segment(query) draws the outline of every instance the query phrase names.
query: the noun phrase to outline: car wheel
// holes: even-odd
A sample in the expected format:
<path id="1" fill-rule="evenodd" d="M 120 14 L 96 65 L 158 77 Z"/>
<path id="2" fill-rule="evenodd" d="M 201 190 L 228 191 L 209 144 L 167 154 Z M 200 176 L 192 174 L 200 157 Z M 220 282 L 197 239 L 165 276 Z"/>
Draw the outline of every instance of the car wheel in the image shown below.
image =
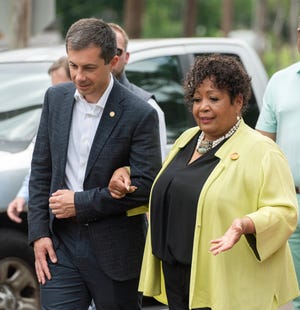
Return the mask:
<path id="1" fill-rule="evenodd" d="M 32 249 L 27 244 L 27 238 L 21 233 L 11 230 L 5 230 L 1 229 L 0 234 L 0 310 L 6 309 L 31 310 L 35 310 L 40 308 L 39 297 L 39 286 L 33 269 L 34 259 Z"/>

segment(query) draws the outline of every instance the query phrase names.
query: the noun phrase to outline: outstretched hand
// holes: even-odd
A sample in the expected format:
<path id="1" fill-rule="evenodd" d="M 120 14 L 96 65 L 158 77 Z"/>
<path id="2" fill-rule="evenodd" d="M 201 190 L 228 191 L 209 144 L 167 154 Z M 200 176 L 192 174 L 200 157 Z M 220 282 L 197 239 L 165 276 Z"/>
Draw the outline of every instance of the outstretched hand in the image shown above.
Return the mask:
<path id="1" fill-rule="evenodd" d="M 217 239 L 211 240 L 211 247 L 209 250 L 213 255 L 217 255 L 232 248 L 240 239 L 243 234 L 255 233 L 255 228 L 254 224 L 250 218 L 246 216 L 247 217 L 245 217 L 241 219 L 235 219 L 232 224 L 222 237 Z"/>

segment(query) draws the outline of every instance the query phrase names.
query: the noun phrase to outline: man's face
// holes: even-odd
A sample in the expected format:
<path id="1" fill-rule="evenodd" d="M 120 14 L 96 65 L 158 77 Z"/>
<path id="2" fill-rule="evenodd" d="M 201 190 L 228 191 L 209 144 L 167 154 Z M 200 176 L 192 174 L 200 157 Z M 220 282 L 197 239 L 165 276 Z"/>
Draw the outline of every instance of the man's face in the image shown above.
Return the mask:
<path id="1" fill-rule="evenodd" d="M 114 30 L 116 37 L 118 53 L 118 58 L 117 62 L 113 65 L 112 70 L 113 75 L 118 79 L 119 79 L 124 70 L 125 66 L 128 62 L 129 58 L 129 54 L 126 50 L 125 52 L 125 44 L 124 39 L 121 33 L 117 31 Z"/>
<path id="2" fill-rule="evenodd" d="M 105 64 L 104 58 L 100 58 L 101 52 L 101 48 L 93 46 L 91 46 L 81 50 L 72 50 L 70 47 L 68 50 L 68 57 L 70 69 L 71 78 L 80 94 L 90 103 L 96 103 L 102 95 L 107 87 L 109 83 L 110 79 L 110 74 L 112 67 L 117 61 L 117 56 L 113 57 L 109 64 Z"/>

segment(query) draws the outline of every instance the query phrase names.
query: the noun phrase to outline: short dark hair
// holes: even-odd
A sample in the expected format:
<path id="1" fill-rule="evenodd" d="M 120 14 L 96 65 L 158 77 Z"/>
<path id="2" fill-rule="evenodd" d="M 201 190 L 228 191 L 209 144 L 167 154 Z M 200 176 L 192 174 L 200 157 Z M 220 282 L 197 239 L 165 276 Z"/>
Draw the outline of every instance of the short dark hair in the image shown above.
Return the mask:
<path id="1" fill-rule="evenodd" d="M 71 25 L 66 35 L 66 46 L 67 54 L 69 49 L 76 50 L 81 50 L 86 48 L 90 46 L 93 46 L 101 48 L 101 53 L 99 57 L 104 59 L 105 63 L 107 65 L 116 54 L 117 50 L 116 43 L 116 37 L 114 32 L 109 25 L 100 19 L 94 18 L 85 18 L 77 21 Z"/>
<path id="2" fill-rule="evenodd" d="M 51 75 L 52 72 L 57 70 L 62 67 L 64 68 L 69 79 L 71 80 L 70 70 L 69 67 L 68 58 L 66 56 L 62 56 L 51 65 L 48 70 L 48 74 Z"/>
<path id="3" fill-rule="evenodd" d="M 207 78 L 211 80 L 215 86 L 219 89 L 228 91 L 229 95 L 232 101 L 237 95 L 242 95 L 243 99 L 242 113 L 246 110 L 251 94 L 251 80 L 240 61 L 236 57 L 227 55 L 217 54 L 212 54 L 210 55 L 200 56 L 196 57 L 194 64 L 191 69 L 187 74 L 184 82 L 185 100 L 188 107 L 192 108 L 192 101 L 195 91 L 203 82 Z"/>

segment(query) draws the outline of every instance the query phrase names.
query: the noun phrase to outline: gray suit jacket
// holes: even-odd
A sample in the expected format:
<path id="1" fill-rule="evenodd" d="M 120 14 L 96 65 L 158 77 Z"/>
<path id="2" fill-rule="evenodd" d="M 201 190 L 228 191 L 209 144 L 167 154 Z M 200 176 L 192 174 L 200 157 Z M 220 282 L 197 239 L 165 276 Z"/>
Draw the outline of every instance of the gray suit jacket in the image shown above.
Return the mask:
<path id="1" fill-rule="evenodd" d="M 138 276 L 143 252 L 146 228 L 145 215 L 127 216 L 126 211 L 147 203 L 151 186 L 161 164 L 157 113 L 151 106 L 128 90 L 115 80 L 92 144 L 84 179 L 84 191 L 75 193 L 75 204 L 77 221 L 81 223 L 88 223 L 91 241 L 99 263 L 102 269 L 111 277 L 116 280 L 127 280 Z M 36 142 L 33 154 L 29 187 L 29 210 L 28 214 L 29 240 L 30 245 L 36 239 L 47 236 L 54 237 L 53 226 L 54 217 L 48 206 L 49 195 L 59 189 L 66 188 L 65 181 L 65 172 L 69 135 L 73 112 L 75 87 L 73 83 L 67 83 L 48 88 L 46 93 Z M 132 183 L 137 186 L 139 190 L 119 200 L 111 198 L 107 186 L 114 171 L 121 166 L 130 166 Z"/>

